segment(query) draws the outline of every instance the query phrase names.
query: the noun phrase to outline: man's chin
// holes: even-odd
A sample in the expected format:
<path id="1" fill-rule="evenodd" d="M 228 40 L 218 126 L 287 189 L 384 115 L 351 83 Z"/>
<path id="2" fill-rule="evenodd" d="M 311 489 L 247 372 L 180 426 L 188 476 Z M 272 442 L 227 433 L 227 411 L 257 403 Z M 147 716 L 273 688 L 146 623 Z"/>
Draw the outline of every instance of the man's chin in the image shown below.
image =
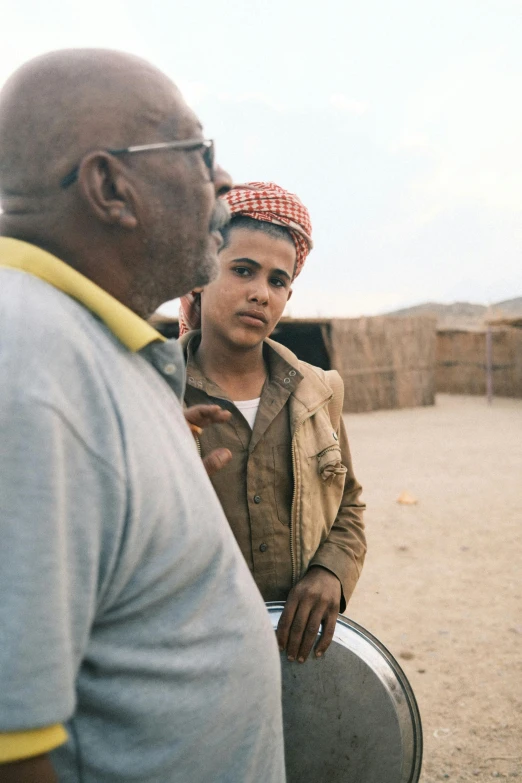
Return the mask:
<path id="1" fill-rule="evenodd" d="M 219 265 L 217 248 L 208 246 L 205 253 L 203 262 L 198 265 L 195 270 L 195 277 L 196 279 L 191 288 L 203 287 L 207 285 L 217 278 L 219 271 Z"/>
<path id="2" fill-rule="evenodd" d="M 213 251 L 209 251 L 207 255 L 207 261 L 208 263 L 206 268 L 207 276 L 207 284 L 213 282 L 219 276 L 220 267 L 217 250 Z"/>

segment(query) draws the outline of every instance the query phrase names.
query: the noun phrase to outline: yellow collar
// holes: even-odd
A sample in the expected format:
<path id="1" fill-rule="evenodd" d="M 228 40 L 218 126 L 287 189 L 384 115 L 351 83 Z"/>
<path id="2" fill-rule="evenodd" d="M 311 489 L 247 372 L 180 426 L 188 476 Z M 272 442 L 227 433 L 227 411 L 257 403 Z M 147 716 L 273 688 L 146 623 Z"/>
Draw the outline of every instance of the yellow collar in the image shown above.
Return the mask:
<path id="1" fill-rule="evenodd" d="M 75 299 L 100 318 L 113 333 L 130 351 L 136 352 L 155 340 L 165 341 L 165 338 L 144 320 L 104 290 L 70 266 L 49 253 L 31 244 L 7 237 L 0 237 L 0 267 L 7 267 L 21 270 L 41 279 Z"/>

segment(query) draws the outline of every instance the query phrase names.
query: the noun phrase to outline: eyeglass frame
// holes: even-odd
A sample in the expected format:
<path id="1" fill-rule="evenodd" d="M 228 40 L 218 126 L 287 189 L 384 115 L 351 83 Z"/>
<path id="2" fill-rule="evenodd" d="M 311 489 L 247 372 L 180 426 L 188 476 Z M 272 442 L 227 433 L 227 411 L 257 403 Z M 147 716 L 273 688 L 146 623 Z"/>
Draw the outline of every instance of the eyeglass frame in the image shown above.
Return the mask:
<path id="1" fill-rule="evenodd" d="M 209 172 L 211 182 L 214 182 L 215 164 L 215 147 L 214 140 L 208 139 L 186 139 L 167 142 L 163 142 L 129 146 L 131 147 L 112 149 L 105 149 L 104 151 L 115 156 L 161 150 L 176 149 L 187 151 L 191 151 L 199 149 L 203 149 L 203 160 Z M 60 188 L 65 189 L 75 182 L 78 176 L 80 163 L 60 180 Z"/>

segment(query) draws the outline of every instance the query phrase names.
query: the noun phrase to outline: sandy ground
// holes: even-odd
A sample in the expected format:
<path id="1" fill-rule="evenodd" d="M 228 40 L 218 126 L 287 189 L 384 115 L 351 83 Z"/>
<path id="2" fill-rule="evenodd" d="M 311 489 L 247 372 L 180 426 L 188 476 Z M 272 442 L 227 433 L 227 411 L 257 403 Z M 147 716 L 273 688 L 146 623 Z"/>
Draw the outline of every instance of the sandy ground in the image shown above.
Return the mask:
<path id="1" fill-rule="evenodd" d="M 389 648 L 404 669 L 415 691 L 422 717 L 425 743 L 422 783 L 440 781 L 489 781 L 493 778 L 522 778 L 522 400 L 495 399 L 491 407 L 481 398 L 440 395 L 435 407 L 346 416 L 356 474 L 365 488 L 369 550 L 363 574 L 346 614 L 367 628 Z M 404 489 L 418 499 L 418 505 L 400 506 L 395 500 Z"/>

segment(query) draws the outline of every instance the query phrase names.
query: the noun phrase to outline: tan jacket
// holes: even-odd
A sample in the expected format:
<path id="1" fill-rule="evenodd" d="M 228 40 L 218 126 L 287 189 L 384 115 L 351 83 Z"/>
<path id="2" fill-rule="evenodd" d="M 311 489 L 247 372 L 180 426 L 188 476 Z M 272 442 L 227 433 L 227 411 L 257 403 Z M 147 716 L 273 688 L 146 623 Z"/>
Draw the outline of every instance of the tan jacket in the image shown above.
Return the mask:
<path id="1" fill-rule="evenodd" d="M 357 582 L 364 560 L 366 547 L 362 517 L 365 506 L 360 500 L 361 487 L 354 477 L 346 432 L 341 416 L 337 416 L 338 425 L 335 431 L 329 416 L 333 395 L 325 372 L 300 360 L 289 350 L 275 341 L 267 340 L 267 347 L 281 358 L 276 362 L 279 377 L 272 379 L 273 393 L 288 412 L 288 435 L 284 434 L 284 419 L 278 418 L 278 438 L 287 439 L 288 469 L 294 480 L 288 475 L 290 491 L 286 494 L 290 508 L 288 541 L 291 566 L 288 570 L 287 590 L 303 576 L 310 565 L 320 565 L 332 571 L 340 579 L 343 591 L 343 605 L 348 601 Z M 263 556 L 258 551 L 258 542 L 255 535 L 270 515 L 274 518 L 278 516 L 277 510 L 254 505 L 249 498 L 244 513 L 254 528 L 249 541 L 241 528 L 238 541 L 264 596 L 270 590 L 271 574 L 263 572 Z M 228 401 L 212 383 L 195 374 L 198 367 L 192 366 L 189 350 L 189 377 L 185 398 L 188 405 L 204 402 Z M 240 478 L 233 463 L 212 479 L 226 511 L 235 512 L 240 501 L 237 491 Z M 225 440 L 221 441 L 219 425 L 202 435 L 203 454 L 219 445 L 233 446 Z M 281 525 L 275 525 L 279 554 L 285 546 Z M 183 337 L 181 341 L 186 353 L 194 332 Z M 263 503 L 272 496 L 266 490 L 263 494 Z M 268 534 L 265 529 L 259 540 L 265 541 Z M 269 406 L 265 406 L 262 413 L 266 417 Z M 235 428 L 242 426 L 236 421 Z"/>
<path id="2" fill-rule="evenodd" d="M 303 576 L 310 565 L 319 564 L 329 568 L 335 573 L 342 572 L 341 582 L 345 601 L 349 600 L 359 577 L 366 551 L 363 518 L 364 505 L 360 500 L 361 488 L 354 476 L 346 429 L 341 415 L 337 431 L 333 429 L 328 407 L 333 395 L 324 371 L 299 360 L 290 350 L 273 341 L 266 341 L 303 375 L 303 379 L 289 400 L 290 418 L 292 437 L 292 465 L 294 481 L 294 493 L 291 515 L 293 581 Z M 345 562 L 339 569 L 340 559 Z"/>

